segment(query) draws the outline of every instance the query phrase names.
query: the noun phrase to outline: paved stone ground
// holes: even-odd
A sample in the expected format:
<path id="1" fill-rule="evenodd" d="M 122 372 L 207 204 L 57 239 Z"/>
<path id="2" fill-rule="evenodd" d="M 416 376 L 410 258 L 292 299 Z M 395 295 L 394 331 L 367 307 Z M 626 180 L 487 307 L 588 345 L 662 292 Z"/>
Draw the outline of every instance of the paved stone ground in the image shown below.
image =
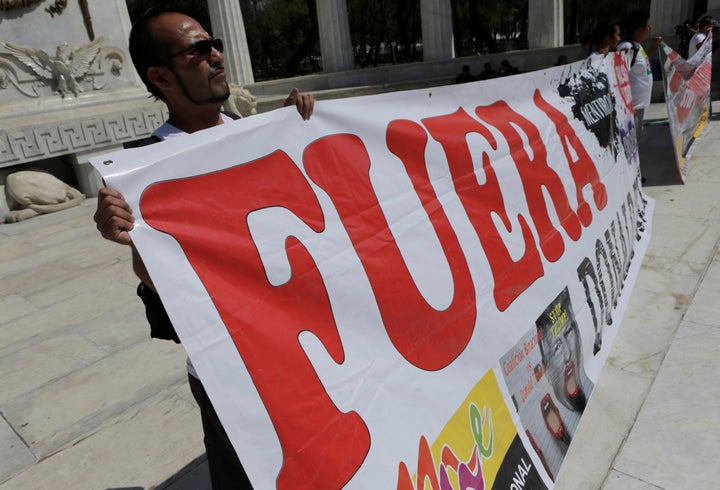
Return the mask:
<path id="1" fill-rule="evenodd" d="M 180 346 L 148 338 L 148 329 L 136 296 L 127 248 L 101 240 L 91 220 L 96 201 L 92 198 L 76 208 L 11 225 L 0 225 L 0 490 L 27 489 L 204 490 L 209 488 L 199 416 L 187 386 L 184 353 Z M 643 174 L 647 179 L 645 191 L 656 200 L 653 236 L 628 309 L 609 359 L 592 396 L 555 486 L 562 490 L 594 489 L 627 490 L 698 488 L 714 489 L 720 479 L 720 363 L 716 360 L 720 338 L 720 302 L 716 301 L 720 282 L 720 168 L 718 164 L 720 123 L 712 122 L 708 132 L 697 144 L 688 183 L 678 186 L 662 127 L 647 129 L 643 144 Z M 663 116 L 661 105 L 649 109 L 646 119 Z"/>
<path id="2" fill-rule="evenodd" d="M 186 381 L 184 349 L 174 343 L 148 339 L 148 328 L 136 296 L 128 248 L 102 240 L 92 222 L 96 199 L 89 199 L 80 206 L 53 215 L 40 216 L 18 224 L 0 226 L 0 391 L 0 489 L 68 489 L 145 488 L 172 483 L 173 476 L 202 463 L 203 450 L 200 419 Z"/>

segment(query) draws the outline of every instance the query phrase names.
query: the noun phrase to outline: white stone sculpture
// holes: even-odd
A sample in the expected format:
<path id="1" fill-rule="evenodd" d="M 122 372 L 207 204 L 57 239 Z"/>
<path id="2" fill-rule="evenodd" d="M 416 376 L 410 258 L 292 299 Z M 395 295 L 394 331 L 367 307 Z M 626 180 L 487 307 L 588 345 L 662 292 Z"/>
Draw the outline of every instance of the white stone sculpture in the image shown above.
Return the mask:
<path id="1" fill-rule="evenodd" d="M 19 61 L 34 72 L 39 77 L 52 80 L 55 84 L 55 92 L 64 97 L 68 92 L 72 92 L 76 97 L 84 89 L 76 82 L 87 74 L 91 65 L 99 51 L 104 38 L 99 38 L 90 43 L 72 48 L 66 44 L 58 45 L 54 59 L 42 49 L 22 46 L 7 42 L 3 43 L 4 47 Z"/>
<path id="2" fill-rule="evenodd" d="M 13 223 L 40 215 L 58 211 L 79 205 L 85 198 L 84 194 L 47 172 L 31 170 L 13 172 L 6 177 L 5 186 L 5 196 L 0 196 L 7 198 L 7 213 L 4 217 L 6 223 Z M 0 214 L 5 207 L 5 205 L 0 207 Z"/>
<path id="3" fill-rule="evenodd" d="M 243 87 L 231 83 L 230 88 L 231 94 L 225 105 L 225 109 L 245 117 L 256 114 L 257 101 L 250 91 Z"/>

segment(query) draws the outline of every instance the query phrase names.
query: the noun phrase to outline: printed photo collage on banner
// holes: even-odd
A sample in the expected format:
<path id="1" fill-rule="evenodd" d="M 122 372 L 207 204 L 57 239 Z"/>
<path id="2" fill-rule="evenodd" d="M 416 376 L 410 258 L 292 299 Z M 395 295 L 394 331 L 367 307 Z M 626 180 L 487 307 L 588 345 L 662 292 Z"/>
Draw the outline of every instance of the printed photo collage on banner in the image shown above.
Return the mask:
<path id="1" fill-rule="evenodd" d="M 650 234 L 652 202 L 642 194 L 627 67 L 620 53 L 514 77 L 430 89 L 317 102 L 312 119 L 305 123 L 287 107 L 149 146 L 105 155 L 91 160 L 108 184 L 121 191 L 137 215 L 132 237 L 194 367 L 206 389 L 256 489 L 338 488 L 459 489 L 552 488 L 621 322 Z"/>

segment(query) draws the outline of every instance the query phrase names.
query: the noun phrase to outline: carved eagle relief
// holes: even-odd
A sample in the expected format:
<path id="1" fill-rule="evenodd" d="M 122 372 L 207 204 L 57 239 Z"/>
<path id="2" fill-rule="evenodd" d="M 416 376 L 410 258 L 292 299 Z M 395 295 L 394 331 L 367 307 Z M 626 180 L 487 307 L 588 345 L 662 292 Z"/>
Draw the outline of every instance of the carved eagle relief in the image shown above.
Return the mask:
<path id="1" fill-rule="evenodd" d="M 22 46 L 7 42 L 1 44 L 21 63 L 30 69 L 39 77 L 51 80 L 55 83 L 54 91 L 64 97 L 68 92 L 72 92 L 76 97 L 83 90 L 77 80 L 85 76 L 99 51 L 104 38 L 98 38 L 90 43 L 72 48 L 67 44 L 58 45 L 54 59 L 42 49 Z"/>

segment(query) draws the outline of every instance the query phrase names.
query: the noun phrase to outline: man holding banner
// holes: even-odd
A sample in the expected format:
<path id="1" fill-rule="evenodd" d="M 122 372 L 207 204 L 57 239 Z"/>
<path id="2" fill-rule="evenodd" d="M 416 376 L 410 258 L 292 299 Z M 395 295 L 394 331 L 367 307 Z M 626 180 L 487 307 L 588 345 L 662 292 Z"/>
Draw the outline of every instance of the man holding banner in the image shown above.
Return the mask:
<path id="1" fill-rule="evenodd" d="M 652 207 L 640 191 L 629 76 L 623 55 L 616 53 L 525 75 L 473 83 L 326 101 L 308 125 L 289 109 L 272 111 L 144 148 L 126 150 L 90 160 L 108 184 L 122 192 L 127 202 L 117 201 L 126 219 L 123 234 L 137 217 L 132 237 L 172 322 L 255 489 L 306 490 L 389 488 L 419 490 L 425 487 L 463 489 L 552 488 L 614 338 L 647 242 Z M 167 53 L 186 53 L 166 70 L 147 74 L 177 77 L 195 100 L 220 91 L 209 67 L 218 56 L 216 44 L 203 35 L 178 39 Z M 102 218 L 119 214 L 101 203 L 98 224 L 112 238 L 118 227 Z M 185 47 L 202 40 L 212 62 L 190 55 Z M 198 72 L 189 70 L 184 57 L 201 60 Z M 179 104 L 188 100 L 175 90 Z"/>
<path id="2" fill-rule="evenodd" d="M 228 99 L 230 92 L 223 67 L 223 45 L 220 39 L 212 39 L 197 21 L 181 13 L 154 9 L 147 12 L 133 27 L 130 35 L 129 48 L 136 69 L 149 91 L 167 104 L 169 115 L 168 121 L 154 132 L 152 137 L 142 142 L 141 146 L 184 135 L 226 123 L 238 117 L 221 112 L 222 104 Z M 137 292 L 145 304 L 152 337 L 179 341 L 146 268 L 128 233 L 133 227 L 134 217 L 131 209 L 119 191 L 104 186 L 98 193 L 97 210 L 94 217 L 98 229 L 104 238 L 131 247 L 134 271 L 141 281 Z M 251 487 L 244 470 L 226 433 L 188 358 L 188 376 L 191 389 L 200 409 L 212 484 L 215 489 L 243 489 Z M 285 105 L 295 105 L 303 119 L 309 119 L 313 112 L 314 100 L 313 95 L 301 94 L 295 88 L 286 100 Z"/>
<path id="3" fill-rule="evenodd" d="M 617 46 L 617 50 L 626 53 L 630 75 L 631 88 L 634 111 L 637 140 L 640 141 L 645 108 L 650 105 L 652 92 L 653 79 L 650 59 L 657 50 L 662 37 L 655 37 L 651 48 L 646 52 L 641 44 L 648 39 L 652 30 L 652 25 L 649 13 L 645 11 L 636 11 L 631 14 L 626 21 L 626 40 Z"/>

